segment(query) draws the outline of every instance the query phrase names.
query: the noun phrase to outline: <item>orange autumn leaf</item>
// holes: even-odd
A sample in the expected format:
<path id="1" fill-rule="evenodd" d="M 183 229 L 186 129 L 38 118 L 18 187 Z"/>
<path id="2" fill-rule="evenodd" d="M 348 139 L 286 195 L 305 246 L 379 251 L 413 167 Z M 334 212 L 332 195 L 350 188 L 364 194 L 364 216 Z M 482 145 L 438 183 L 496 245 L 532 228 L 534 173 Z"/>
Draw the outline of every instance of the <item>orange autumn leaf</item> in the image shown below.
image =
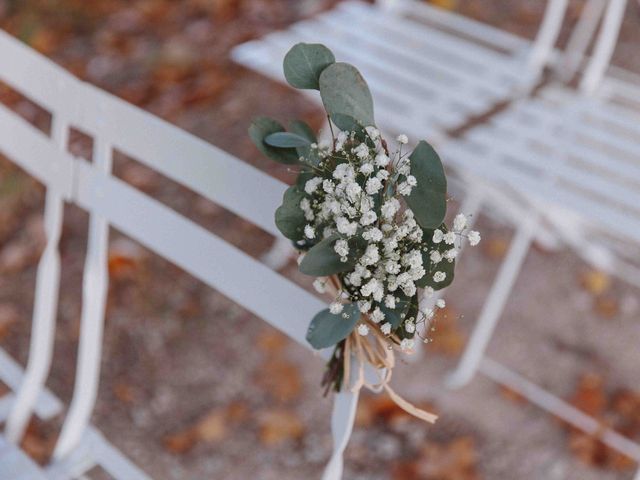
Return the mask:
<path id="1" fill-rule="evenodd" d="M 304 426 L 298 415 L 290 410 L 278 409 L 280 410 L 266 410 L 259 413 L 258 418 L 258 423 L 260 428 L 259 437 L 262 444 L 266 446 L 275 446 L 287 441 L 298 440 L 304 435 Z"/>

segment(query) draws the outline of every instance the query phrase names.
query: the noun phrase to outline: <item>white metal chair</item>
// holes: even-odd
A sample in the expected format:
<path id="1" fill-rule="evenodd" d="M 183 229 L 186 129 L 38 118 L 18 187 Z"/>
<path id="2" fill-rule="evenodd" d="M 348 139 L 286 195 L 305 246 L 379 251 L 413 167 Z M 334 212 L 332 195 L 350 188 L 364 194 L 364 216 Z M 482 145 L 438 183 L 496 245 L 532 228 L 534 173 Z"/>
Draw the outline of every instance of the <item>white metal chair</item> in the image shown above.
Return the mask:
<path id="1" fill-rule="evenodd" d="M 287 50 L 297 42 L 323 43 L 333 50 L 338 59 L 356 64 L 366 78 L 375 99 L 376 116 L 380 126 L 391 132 L 405 133 L 414 138 L 426 138 L 435 143 L 447 129 L 458 127 L 471 117 L 485 112 L 496 103 L 528 90 L 537 82 L 543 69 L 550 61 L 567 5 L 567 0 L 549 0 L 536 39 L 532 42 L 487 25 L 414 0 L 381 0 L 372 4 L 350 0 L 339 4 L 331 10 L 292 25 L 285 30 L 271 33 L 258 40 L 246 42 L 232 49 L 232 57 L 238 62 L 283 82 L 282 61 Z M 587 11 L 589 17 L 597 12 Z"/>
<path id="2" fill-rule="evenodd" d="M 533 240 L 542 234 L 559 238 L 573 246 L 591 262 L 614 272 L 639 286 L 638 257 L 628 253 L 628 244 L 637 243 L 640 235 L 638 182 L 639 130 L 638 114 L 628 104 L 640 107 L 639 88 L 620 78 L 631 76 L 617 71 L 600 84 L 600 79 L 608 64 L 624 9 L 624 1 L 589 0 L 562 56 L 551 51 L 558 26 L 548 15 L 558 16 L 565 8 L 549 4 L 542 28 L 533 46 L 523 47 L 505 63 L 514 68 L 528 50 L 531 66 L 552 63 L 561 82 L 575 75 L 604 12 L 604 21 L 578 93 L 556 81 L 534 100 L 527 99 L 540 70 L 522 76 L 519 88 L 504 88 L 502 100 L 510 96 L 521 99 L 504 113 L 495 115 L 489 124 L 472 128 L 463 140 L 447 138 L 443 131 L 479 112 L 469 106 L 464 115 L 450 117 L 439 109 L 452 109 L 449 100 L 459 90 L 461 100 L 475 93 L 487 112 L 494 97 L 479 95 L 477 89 L 451 82 L 451 93 L 443 93 L 438 102 L 423 107 L 420 90 L 403 87 L 424 70 L 423 59 L 445 69 L 456 62 L 458 51 L 469 43 L 449 35 L 456 46 L 447 55 L 431 59 L 440 53 L 441 32 L 413 21 L 434 11 L 432 22 L 442 18 L 458 26 L 457 33 L 473 37 L 489 28 L 415 2 L 403 3 L 418 13 L 407 19 L 408 10 L 398 17 L 384 11 L 380 5 L 341 4 L 336 9 L 260 40 L 242 44 L 233 53 L 235 60 L 281 81 L 280 61 L 287 49 L 295 41 L 322 42 L 334 49 L 339 58 L 358 64 L 369 82 L 377 105 L 382 98 L 379 120 L 384 129 L 423 136 L 425 131 L 438 143 L 446 165 L 455 166 L 471 194 L 462 205 L 465 213 L 477 212 L 482 204 L 493 204 L 494 209 L 518 229 L 458 367 L 448 380 L 449 386 L 458 387 L 469 381 L 477 370 L 524 395 L 528 399 L 587 432 L 599 433 L 606 444 L 640 462 L 640 446 L 609 429 L 601 432 L 601 426 L 591 418 L 502 365 L 483 355 Z M 612 240 L 608 227 L 626 239 L 627 243 Z M 395 28 L 397 32 L 388 39 L 379 34 Z M 490 28 L 486 40 L 501 34 Z M 404 47 L 413 54 L 403 60 Z M 470 45 L 468 52 L 477 52 L 478 45 Z M 436 119 L 425 117 L 430 111 Z M 286 253 L 286 245 L 277 248 Z M 466 79 L 473 86 L 475 78 Z"/>
<path id="3" fill-rule="evenodd" d="M 530 213 L 515 219 L 517 233 L 478 320 L 458 366 L 448 379 L 449 386 L 459 387 L 468 383 L 478 371 L 522 393 L 532 402 L 590 433 L 600 433 L 602 441 L 622 453 L 640 462 L 640 445 L 608 429 L 602 431 L 599 423 L 512 371 L 485 356 L 485 352 L 534 236 L 535 228 L 543 222 L 551 226 L 555 234 L 588 262 L 636 286 L 640 287 L 640 146 L 640 78 L 614 68 L 606 75 L 625 9 L 625 0 L 610 0 L 607 5 L 601 28 L 578 89 L 572 89 L 554 81 L 532 98 L 519 99 L 509 108 L 491 118 L 487 124 L 472 128 L 461 140 L 443 145 L 442 152 L 448 161 L 482 178 L 490 171 L 492 180 L 522 198 Z"/>
<path id="4" fill-rule="evenodd" d="M 242 217 L 275 236 L 279 234 L 272 216 L 287 186 L 205 142 L 109 94 L 76 79 L 7 34 L 0 31 L 0 58 L 10 60 L 9 67 L 0 71 L 0 79 L 52 113 L 56 132 L 76 125 L 94 139 L 93 163 L 68 154 L 62 132 L 47 136 L 7 108 L 0 105 L 0 152 L 48 187 L 47 203 L 69 201 L 90 213 L 88 249 L 83 282 L 83 298 L 77 374 L 72 400 L 50 465 L 39 470 L 17 447 L 33 411 L 47 418 L 61 411 L 59 401 L 42 410 L 41 402 L 51 397 L 44 388 L 53 349 L 59 264 L 57 248 L 63 206 L 55 203 L 53 228 L 47 227 L 48 243 L 38 269 L 36 299 L 32 331 L 32 344 L 24 378 L 3 376 L 5 365 L 0 354 L 0 376 L 17 394 L 2 403 L 2 410 L 8 417 L 0 452 L 20 459 L 0 472 L 0 480 L 43 478 L 56 479 L 78 478 L 97 464 L 118 480 L 147 480 L 147 476 L 123 457 L 89 424 L 98 388 L 107 279 L 106 261 L 108 226 L 115 228 L 224 294 L 306 347 L 306 325 L 299 318 L 312 318 L 326 303 L 187 218 L 110 174 L 114 148 Z M 342 455 L 352 430 L 358 394 L 347 391 L 336 396 L 332 421 L 334 451 L 324 475 L 325 480 L 339 480 L 342 472 Z M 215 269 L 202 259 L 215 259 Z M 320 356 L 331 355 L 327 349 Z"/>

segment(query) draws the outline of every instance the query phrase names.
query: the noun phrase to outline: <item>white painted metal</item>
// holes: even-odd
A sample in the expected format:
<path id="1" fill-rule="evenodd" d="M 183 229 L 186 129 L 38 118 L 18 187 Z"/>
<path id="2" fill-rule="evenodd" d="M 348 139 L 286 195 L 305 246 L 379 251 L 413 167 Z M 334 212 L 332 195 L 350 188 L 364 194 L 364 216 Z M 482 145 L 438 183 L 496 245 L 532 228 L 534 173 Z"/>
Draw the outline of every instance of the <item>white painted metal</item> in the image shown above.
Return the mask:
<path id="1" fill-rule="evenodd" d="M 50 368 L 53 352 L 53 346 L 59 287 L 60 267 L 60 258 L 58 247 L 62 227 L 64 208 L 64 194 L 50 186 L 47 190 L 45 207 L 44 224 L 47 242 L 39 263 L 37 272 L 32 334 L 26 373 L 24 381 L 18 390 L 13 409 L 7 420 L 5 435 L 11 443 L 18 444 L 24 433 L 38 397 L 42 391 Z M 59 150 L 66 150 L 68 135 L 68 125 L 61 116 L 54 116 L 53 121 L 53 140 Z M 6 132 L 9 136 L 12 132 Z"/>
<path id="2" fill-rule="evenodd" d="M 616 44 L 626 6 L 626 0 L 609 0 L 609 5 L 607 8 L 600 33 L 593 56 L 586 70 L 582 81 L 580 87 L 586 95 L 591 95 L 597 89 L 608 66 Z"/>
<path id="3" fill-rule="evenodd" d="M 98 390 L 104 320 L 108 285 L 107 259 L 108 255 L 108 221 L 100 215 L 90 215 L 88 243 L 83 280 L 83 297 L 79 347 L 74 393 L 65 422 L 53 453 L 53 458 L 57 460 L 70 454 L 78 445 L 90 421 Z M 94 163 L 96 170 L 107 175 L 111 173 L 112 165 L 112 146 L 102 138 L 97 136 L 94 146 Z"/>
<path id="4" fill-rule="evenodd" d="M 475 375 L 499 319 L 529 250 L 534 234 L 534 230 L 538 222 L 536 214 L 532 214 L 519 226 L 511 246 L 502 264 L 495 281 L 484 304 L 471 336 L 456 370 L 447 378 L 447 385 L 453 388 L 458 388 L 467 384 Z"/>
<path id="5" fill-rule="evenodd" d="M 270 34 L 258 41 L 248 42 L 235 48 L 231 54 L 237 61 L 279 80 L 284 80 L 281 68 L 282 59 L 292 44 L 302 41 L 323 43 L 333 49 L 339 59 L 355 63 L 365 76 L 375 100 L 379 125 L 388 131 L 405 133 L 414 138 L 428 137 L 432 142 L 442 137 L 444 131 L 461 125 L 471 116 L 483 113 L 496 103 L 530 87 L 550 58 L 566 6 L 566 0 L 550 0 L 539 34 L 533 43 L 474 21 L 432 7 L 422 2 L 406 1 L 393 2 L 393 8 L 354 1 L 343 2 L 330 11 L 293 25 L 287 30 Z"/>

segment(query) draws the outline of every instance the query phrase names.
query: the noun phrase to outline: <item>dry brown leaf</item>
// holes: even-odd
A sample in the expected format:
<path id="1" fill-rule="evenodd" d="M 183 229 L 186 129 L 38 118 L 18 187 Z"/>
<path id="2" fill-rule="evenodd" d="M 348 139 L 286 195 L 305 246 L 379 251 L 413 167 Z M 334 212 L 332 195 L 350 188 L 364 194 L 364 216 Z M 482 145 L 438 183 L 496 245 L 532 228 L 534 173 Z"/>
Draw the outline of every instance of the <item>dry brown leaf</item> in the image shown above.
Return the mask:
<path id="1" fill-rule="evenodd" d="M 482 250 L 485 255 L 491 259 L 496 260 L 502 259 L 505 255 L 509 247 L 509 239 L 504 236 L 493 235 L 487 239 L 482 241 Z"/>
<path id="2" fill-rule="evenodd" d="M 289 410 L 267 410 L 259 413 L 258 418 L 260 429 L 259 437 L 262 444 L 268 446 L 275 446 L 287 441 L 300 439 L 304 433 L 304 426 L 302 422 L 296 414 Z"/>
<path id="3" fill-rule="evenodd" d="M 469 437 L 461 437 L 445 444 L 441 444 L 430 441 L 426 443 L 422 449 L 421 455 L 414 460 L 396 465 L 393 470 L 393 479 L 398 480 L 475 480 L 480 479 L 475 469 L 478 457 L 474 440 Z"/>
<path id="4" fill-rule="evenodd" d="M 611 287 L 611 277 L 604 272 L 597 270 L 590 270 L 580 274 L 580 284 L 586 291 L 594 296 L 598 296 L 606 292 Z"/>
<path id="5" fill-rule="evenodd" d="M 50 457 L 56 442 L 56 437 L 53 431 L 47 428 L 45 424 L 36 418 L 33 418 L 30 422 L 21 443 L 21 448 L 35 461 L 40 464 L 46 463 Z"/>
<path id="6" fill-rule="evenodd" d="M 16 324 L 19 319 L 19 313 L 17 309 L 13 304 L 9 303 L 0 303 L 0 341 L 7 336 L 14 324 Z"/>
<path id="7" fill-rule="evenodd" d="M 458 1 L 456 0 L 430 0 L 430 3 L 440 8 L 442 8 L 448 10 L 454 10 L 456 9 L 458 5 Z"/>
<path id="8" fill-rule="evenodd" d="M 113 392 L 116 398 L 120 401 L 124 403 L 129 404 L 134 403 L 136 395 L 134 387 L 127 383 L 120 381 L 115 384 L 113 388 Z"/>
<path id="9" fill-rule="evenodd" d="M 457 318 L 457 314 L 453 308 L 448 305 L 443 309 L 439 309 L 436 314 L 428 337 L 432 340 L 428 347 L 430 351 L 448 356 L 456 356 L 460 354 L 466 342 L 466 338 L 458 326 Z"/>
<path id="10" fill-rule="evenodd" d="M 282 352 L 287 345 L 289 341 L 285 335 L 278 331 L 272 328 L 269 328 L 262 331 L 257 340 L 258 347 L 264 352 L 270 354 L 278 354 Z"/>
<path id="11" fill-rule="evenodd" d="M 604 382 L 601 376 L 594 374 L 585 374 L 580 380 L 574 394 L 569 398 L 569 402 L 575 407 L 591 416 L 598 417 L 602 415 L 607 405 L 607 400 L 604 388 Z"/>
<path id="12" fill-rule="evenodd" d="M 225 407 L 219 408 L 214 408 L 204 415 L 200 417 L 191 425 L 184 429 L 172 434 L 168 435 L 163 438 L 163 445 L 166 450 L 174 454 L 182 454 L 187 452 L 200 442 L 207 443 L 216 443 L 225 439 L 230 431 L 230 428 L 244 421 L 248 415 L 248 408 L 243 404 L 238 402 L 234 402 Z"/>
<path id="13" fill-rule="evenodd" d="M 601 422 L 603 428 L 611 428 L 630 438 L 637 437 L 640 432 L 640 394 L 629 390 L 620 390 L 613 396 L 607 395 L 602 377 L 594 374 L 588 374 L 583 376 L 569 401 L 572 405 L 588 414 Z M 571 452 L 580 460 L 588 465 L 614 470 L 626 470 L 634 467 L 635 462 L 604 444 L 601 440 L 602 433 L 589 434 L 565 424 L 569 431 L 568 445 Z"/>
<path id="14" fill-rule="evenodd" d="M 609 296 L 601 296 L 596 298 L 594 302 L 594 309 L 596 313 L 600 316 L 605 319 L 611 319 L 617 316 L 619 312 L 619 303 L 617 299 L 613 297 Z"/>
<path id="15" fill-rule="evenodd" d="M 299 396 L 302 386 L 299 368 L 294 364 L 285 360 L 277 359 L 272 359 L 261 364 L 260 369 L 257 373 L 256 378 L 257 383 L 273 397 L 282 402 L 287 402 L 293 400 Z"/>

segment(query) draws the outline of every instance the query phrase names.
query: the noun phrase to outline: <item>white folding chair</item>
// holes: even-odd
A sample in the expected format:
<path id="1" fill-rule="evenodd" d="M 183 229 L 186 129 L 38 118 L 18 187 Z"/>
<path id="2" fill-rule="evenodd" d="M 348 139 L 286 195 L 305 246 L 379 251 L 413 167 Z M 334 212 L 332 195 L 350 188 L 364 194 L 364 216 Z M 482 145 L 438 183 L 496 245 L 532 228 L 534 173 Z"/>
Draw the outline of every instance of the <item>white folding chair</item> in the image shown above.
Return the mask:
<path id="1" fill-rule="evenodd" d="M 554 81 L 533 97 L 518 100 L 506 110 L 492 117 L 487 124 L 472 128 L 461 140 L 443 145 L 442 152 L 447 161 L 480 178 L 490 178 L 496 187 L 516 192 L 528 206 L 529 213 L 516 220 L 516 235 L 479 317 L 458 366 L 448 379 L 449 386 L 459 387 L 469 382 L 477 371 L 524 394 L 532 402 L 590 433 L 600 433 L 599 423 L 510 370 L 485 356 L 485 351 L 502 313 L 537 228 L 543 222 L 551 227 L 554 233 L 588 262 L 640 287 L 640 133 L 640 78 L 631 83 L 632 76 L 615 68 L 605 75 L 612 55 L 625 9 L 625 0 L 609 0 L 593 52 L 582 75 L 579 88 L 573 89 Z M 640 462 L 640 445 L 606 428 L 601 434 L 602 442 Z"/>
<path id="2" fill-rule="evenodd" d="M 350 0 L 339 4 L 331 10 L 292 25 L 285 30 L 274 32 L 258 40 L 246 42 L 233 49 L 232 56 L 237 62 L 283 82 L 282 61 L 287 50 L 297 42 L 322 43 L 332 49 L 340 61 L 350 62 L 357 66 L 367 80 L 375 100 L 376 116 L 379 126 L 390 132 L 405 133 L 414 138 L 426 138 L 433 143 L 441 138 L 446 130 L 458 127 L 472 116 L 484 113 L 494 105 L 532 87 L 551 58 L 567 5 L 567 0 L 549 0 L 538 34 L 533 42 L 481 23 L 414 0 L 382 0 L 372 4 Z"/>
<path id="3" fill-rule="evenodd" d="M 53 191 L 90 213 L 89 242 L 83 280 L 82 310 L 76 378 L 71 404 L 54 450 L 53 461 L 44 469 L 35 466 L 17 447 L 33 411 L 47 419 L 61 411 L 61 406 L 44 388 L 53 349 L 59 260 L 46 249 L 41 264 L 54 266 L 38 269 L 38 296 L 49 300 L 35 310 L 30 355 L 24 376 L 15 373 L 0 354 L 0 378 L 17 392 L 19 403 L 11 396 L 1 404 L 0 412 L 9 416 L 0 450 L 0 459 L 13 462 L 0 467 L 0 480 L 43 478 L 59 480 L 80 477 L 97 464 L 118 480 L 147 480 L 148 476 L 114 449 L 89 423 L 97 394 L 108 277 L 106 265 L 108 227 L 112 226 L 222 293 L 308 348 L 305 338 L 306 324 L 299 318 L 310 318 L 325 307 L 326 303 L 205 229 L 111 174 L 111 166 L 114 150 L 121 152 L 236 214 L 275 236 L 280 235 L 274 223 L 273 213 L 280 203 L 286 185 L 203 141 L 109 94 L 76 79 L 5 33 L 0 32 L 0 54 L 11 61 L 10 68 L 0 70 L 0 78 L 50 111 L 66 128 L 77 126 L 93 139 L 93 162 L 73 157 L 66 151 L 66 142 L 56 142 L 0 104 L 0 151 Z M 332 420 L 334 451 L 323 477 L 327 480 L 338 480 L 342 473 L 342 455 L 352 430 L 358 394 L 346 391 L 336 395 Z M 327 349 L 319 354 L 326 359 L 332 353 Z M 53 235 L 53 246 L 48 248 L 55 251 L 58 238 Z M 202 259 L 215 259 L 214 267 Z M 374 374 L 367 368 L 366 376 Z"/>
<path id="4" fill-rule="evenodd" d="M 0 80 L 50 112 L 52 117 L 51 136 L 42 133 L 5 106 L 0 104 L 0 152 L 23 169 L 46 187 L 45 212 L 45 226 L 47 242 L 39 263 L 37 272 L 32 334 L 26 373 L 4 351 L 0 350 L 0 380 L 6 384 L 12 392 L 0 399 L 0 421 L 6 422 L 4 432 L 0 439 L 0 480 L 69 478 L 70 472 L 45 471 L 28 458 L 18 447 L 33 411 L 43 420 L 48 420 L 62 412 L 62 403 L 44 388 L 51 362 L 57 306 L 60 263 L 58 244 L 62 225 L 64 202 L 73 200 L 75 160 L 67 151 L 68 131 L 72 123 L 77 125 L 76 95 L 80 82 L 75 78 L 4 32 L 0 32 L 0 56 L 4 67 L 0 71 Z M 96 465 L 121 478 L 147 478 L 92 427 L 87 426 L 87 437 L 92 453 L 93 462 L 89 464 L 82 458 L 88 469 Z"/>

